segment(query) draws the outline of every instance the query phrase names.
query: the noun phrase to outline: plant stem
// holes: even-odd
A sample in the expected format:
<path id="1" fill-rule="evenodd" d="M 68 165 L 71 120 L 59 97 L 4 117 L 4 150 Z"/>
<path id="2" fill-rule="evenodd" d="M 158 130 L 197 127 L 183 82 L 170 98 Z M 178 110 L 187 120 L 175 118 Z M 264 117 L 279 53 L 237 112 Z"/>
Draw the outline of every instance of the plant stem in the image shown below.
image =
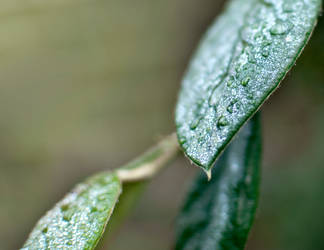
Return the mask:
<path id="1" fill-rule="evenodd" d="M 154 176 L 176 156 L 178 152 L 180 152 L 176 135 L 174 132 L 172 135 L 168 136 L 161 141 L 155 146 L 140 156 L 123 167 L 116 170 L 117 175 L 122 182 L 131 182 L 149 179 Z"/>
<path id="2" fill-rule="evenodd" d="M 109 230 L 106 230 L 105 233 L 96 249 L 106 249 L 110 241 L 112 241 L 118 231 L 121 224 L 127 216 L 144 190 L 149 180 L 154 176 L 174 158 L 180 151 L 180 150 L 175 132 L 174 134 L 167 136 L 156 145 L 129 163 L 115 171 L 117 175 L 123 184 L 123 191 L 112 217 L 110 220 Z"/>

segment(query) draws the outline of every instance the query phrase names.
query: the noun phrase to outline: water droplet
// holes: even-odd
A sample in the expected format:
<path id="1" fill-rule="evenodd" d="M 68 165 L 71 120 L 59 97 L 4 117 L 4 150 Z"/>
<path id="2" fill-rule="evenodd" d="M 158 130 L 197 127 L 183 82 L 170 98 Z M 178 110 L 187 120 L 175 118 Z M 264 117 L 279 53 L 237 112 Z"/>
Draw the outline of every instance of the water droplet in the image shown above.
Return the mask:
<path id="1" fill-rule="evenodd" d="M 196 129 L 199 125 L 202 118 L 200 115 L 199 117 L 197 117 L 192 121 L 190 125 L 190 129 L 192 130 Z"/>
<path id="2" fill-rule="evenodd" d="M 102 194 L 98 196 L 98 200 L 101 201 L 105 200 L 106 199 L 106 195 L 104 194 Z"/>
<path id="3" fill-rule="evenodd" d="M 187 141 L 186 137 L 182 136 L 180 136 L 179 139 L 180 144 L 182 145 L 186 143 Z"/>
<path id="4" fill-rule="evenodd" d="M 250 92 L 247 96 L 247 98 L 251 100 L 254 99 L 254 95 L 251 93 Z"/>
<path id="5" fill-rule="evenodd" d="M 42 233 L 46 234 L 48 231 L 48 227 L 46 227 L 42 229 Z"/>
<path id="6" fill-rule="evenodd" d="M 293 3 L 284 3 L 283 6 L 283 11 L 288 13 L 293 11 L 294 10 L 292 4 Z"/>
<path id="7" fill-rule="evenodd" d="M 263 37 L 263 33 L 261 32 L 257 32 L 254 37 L 255 37 L 255 40 L 257 40 Z"/>
<path id="8" fill-rule="evenodd" d="M 233 113 L 234 106 L 236 102 L 237 101 L 233 101 L 227 106 L 226 110 L 230 113 Z"/>
<path id="9" fill-rule="evenodd" d="M 273 5 L 273 4 L 272 0 L 264 0 L 262 1 L 265 5 L 269 6 Z"/>
<path id="10" fill-rule="evenodd" d="M 228 121 L 227 121 L 226 117 L 222 116 L 218 119 L 217 126 L 219 127 L 223 127 L 228 125 Z"/>
<path id="11" fill-rule="evenodd" d="M 227 110 L 229 113 L 233 113 L 233 105 L 229 105 L 228 107 L 227 105 Z"/>
<path id="12" fill-rule="evenodd" d="M 206 111 L 206 107 L 204 107 L 204 100 L 202 99 L 198 101 L 197 101 L 195 109 L 193 111 L 193 115 L 194 117 L 190 125 L 190 129 L 194 130 L 195 129 L 199 126 L 201 120 L 204 116 Z"/>
<path id="13" fill-rule="evenodd" d="M 251 77 L 247 77 L 241 81 L 241 85 L 243 86 L 247 86 L 248 82 L 249 84 L 250 78 Z"/>
<path id="14" fill-rule="evenodd" d="M 68 210 L 69 208 L 69 204 L 63 204 L 62 206 L 61 204 L 61 209 L 63 212 Z"/>
<path id="15" fill-rule="evenodd" d="M 246 27 L 242 30 L 241 34 L 243 45 L 245 45 L 252 44 L 253 42 L 253 33 L 250 27 Z"/>
<path id="16" fill-rule="evenodd" d="M 287 33 L 291 28 L 292 27 L 290 23 L 288 22 L 280 21 L 278 21 L 271 27 L 270 32 L 273 35 L 282 35 Z"/>
<path id="17" fill-rule="evenodd" d="M 257 62 L 256 61 L 254 56 L 251 52 L 248 57 L 248 61 L 253 64 Z"/>
<path id="18" fill-rule="evenodd" d="M 270 45 L 273 43 L 270 41 L 263 41 L 261 46 L 262 48 L 262 49 L 261 53 L 263 57 L 268 57 L 270 53 Z"/>
<path id="19" fill-rule="evenodd" d="M 268 57 L 269 55 L 269 51 L 266 47 L 265 49 L 263 49 L 261 54 L 262 54 L 263 57 Z"/>
<path id="20" fill-rule="evenodd" d="M 231 80 L 230 79 L 227 83 L 227 86 L 230 87 L 233 85 L 233 81 Z"/>
<path id="21" fill-rule="evenodd" d="M 93 206 L 92 208 L 91 206 L 91 213 L 97 212 L 98 211 L 97 207 Z"/>
<path id="22" fill-rule="evenodd" d="M 68 210 L 64 212 L 63 215 L 63 220 L 68 221 L 70 221 L 72 218 L 74 214 L 74 211 L 72 210 Z"/>
<path id="23" fill-rule="evenodd" d="M 247 64 L 244 64 L 242 69 L 244 70 L 242 71 L 245 71 L 251 68 L 251 65 Z"/>

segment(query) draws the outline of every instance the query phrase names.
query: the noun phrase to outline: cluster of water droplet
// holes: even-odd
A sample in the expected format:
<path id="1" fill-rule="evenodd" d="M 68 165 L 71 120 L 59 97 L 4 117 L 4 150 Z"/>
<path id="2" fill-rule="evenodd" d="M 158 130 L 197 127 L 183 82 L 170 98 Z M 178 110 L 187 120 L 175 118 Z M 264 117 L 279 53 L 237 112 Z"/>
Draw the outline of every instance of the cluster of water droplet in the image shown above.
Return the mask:
<path id="1" fill-rule="evenodd" d="M 176 123 L 180 142 L 191 159 L 202 165 L 210 164 L 210 160 L 217 152 L 218 148 L 223 148 L 222 143 L 227 142 L 232 130 L 243 124 L 248 118 L 278 85 L 283 76 L 288 70 L 305 40 L 305 24 L 301 21 L 308 16 L 308 10 L 302 9 L 310 2 L 319 0 L 270 0 L 248 1 L 244 4 L 239 0 L 233 0 L 228 8 L 228 12 L 219 18 L 218 23 L 211 28 L 202 42 L 202 46 L 196 54 L 184 82 L 182 94 L 177 109 Z M 310 13 L 317 13 L 310 9 Z M 225 27 L 230 23 L 232 27 Z M 315 4 L 311 8 L 316 8 Z"/>
<path id="2" fill-rule="evenodd" d="M 28 248 L 28 245 L 32 245 L 34 250 L 37 245 L 41 249 L 90 249 L 92 245 L 100 236 L 106 222 L 109 212 L 112 208 L 119 194 L 116 190 L 118 183 L 111 174 L 103 174 L 92 178 L 88 182 L 79 185 L 41 219 L 36 226 L 31 235 L 32 241 L 27 241 L 25 247 Z"/>

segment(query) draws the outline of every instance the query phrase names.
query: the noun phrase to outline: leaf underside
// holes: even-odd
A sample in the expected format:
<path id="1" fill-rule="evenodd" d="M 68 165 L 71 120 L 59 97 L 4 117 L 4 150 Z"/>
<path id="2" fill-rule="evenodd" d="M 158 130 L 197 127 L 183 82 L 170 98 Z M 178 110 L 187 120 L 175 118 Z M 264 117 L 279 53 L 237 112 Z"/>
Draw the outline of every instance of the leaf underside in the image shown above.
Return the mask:
<path id="1" fill-rule="evenodd" d="M 261 157 L 261 134 L 258 114 L 248 122 L 229 146 L 217 162 L 212 172 L 212 177 L 211 181 L 207 181 L 206 177 L 201 173 L 198 175 L 188 195 L 184 206 L 177 220 L 177 235 L 176 250 L 229 250 L 244 249 L 249 230 L 252 224 L 257 203 L 258 196 L 259 176 Z"/>
<path id="2" fill-rule="evenodd" d="M 27 240 L 22 249 L 94 249 L 102 235 L 106 225 L 111 215 L 115 205 L 121 192 L 121 184 L 117 176 L 112 173 L 105 172 L 90 178 L 83 183 L 78 185 L 49 211 L 40 219 Z"/>
<path id="3" fill-rule="evenodd" d="M 244 124 L 258 109 L 266 99 L 278 86 L 280 82 L 293 65 L 308 40 L 315 25 L 321 6 L 321 0 L 231 0 L 224 12 L 211 27 L 203 39 L 190 64 L 187 72 L 183 80 L 176 110 L 176 120 L 178 139 L 185 153 L 193 162 L 202 167 L 205 171 L 209 171 L 220 154 L 233 137 Z"/>

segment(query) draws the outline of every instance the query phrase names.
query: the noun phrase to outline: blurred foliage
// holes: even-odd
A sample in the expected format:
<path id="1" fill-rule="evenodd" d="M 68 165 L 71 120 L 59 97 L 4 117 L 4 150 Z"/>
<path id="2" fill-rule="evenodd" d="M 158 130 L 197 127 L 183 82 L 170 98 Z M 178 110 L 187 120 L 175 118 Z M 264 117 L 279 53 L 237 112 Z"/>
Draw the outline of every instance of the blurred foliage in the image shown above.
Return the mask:
<path id="1" fill-rule="evenodd" d="M 0 249 L 16 249 L 21 246 L 37 219 L 69 190 L 74 184 L 95 171 L 120 166 L 142 152 L 160 137 L 174 130 L 173 115 L 174 106 L 182 75 L 191 54 L 203 32 L 219 11 L 223 1 L 171 0 L 158 1 L 138 0 L 127 1 L 109 0 L 58 0 L 52 1 L 30 0 L 3 0 L 0 4 L 0 72 L 2 79 L 0 86 L 0 158 Z M 261 200 L 256 222 L 247 249 L 324 249 L 324 240 L 320 235 L 324 230 L 322 214 L 324 207 L 322 185 L 324 178 L 323 162 L 324 132 L 324 84 L 323 60 L 324 56 L 324 21 L 321 20 L 313 36 L 296 66 L 276 94 L 268 101 L 263 109 L 265 154 Z M 150 184 L 135 212 L 117 236 L 110 249 L 142 249 L 149 250 L 170 249 L 173 243 L 173 223 L 185 191 L 193 175 L 198 169 L 191 166 L 187 160 L 180 159 Z"/>

